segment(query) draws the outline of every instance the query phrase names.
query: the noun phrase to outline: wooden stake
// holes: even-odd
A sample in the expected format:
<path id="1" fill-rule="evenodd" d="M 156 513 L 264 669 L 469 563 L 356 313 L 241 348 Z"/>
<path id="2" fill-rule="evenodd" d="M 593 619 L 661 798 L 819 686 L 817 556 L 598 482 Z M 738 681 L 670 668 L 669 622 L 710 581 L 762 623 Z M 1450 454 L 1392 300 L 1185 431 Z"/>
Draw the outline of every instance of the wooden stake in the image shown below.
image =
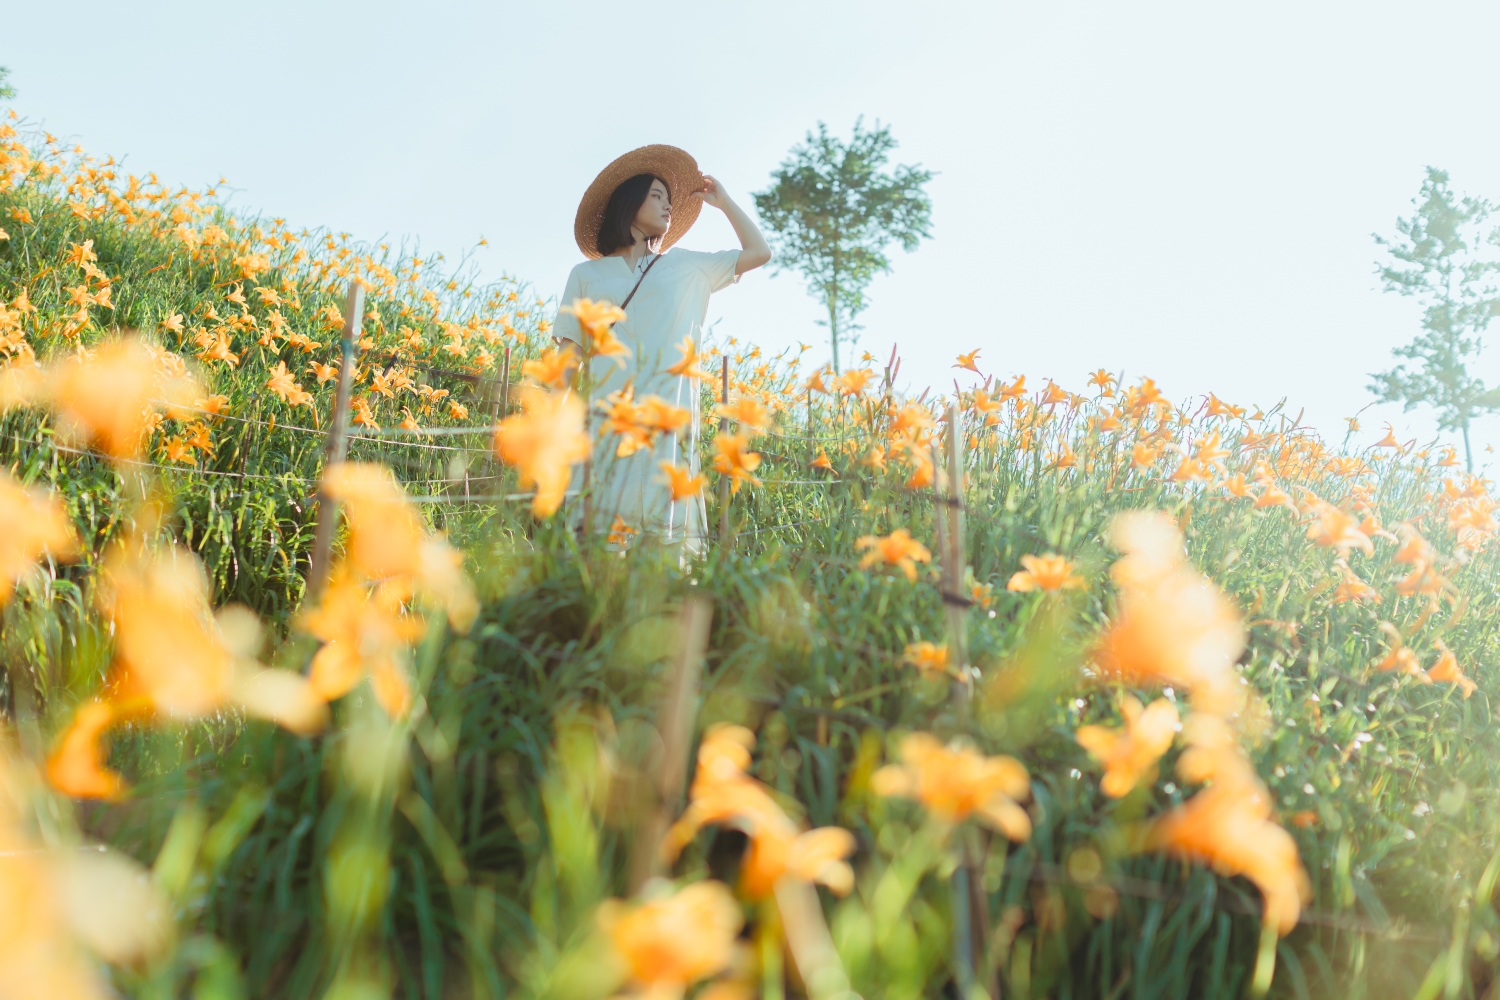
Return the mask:
<path id="1" fill-rule="evenodd" d="M 633 896 L 649 878 L 665 870 L 660 850 L 661 842 L 671 824 L 682 809 L 696 714 L 699 683 L 712 615 L 712 604 L 705 598 L 693 595 L 685 601 L 679 617 L 677 658 L 656 721 L 663 748 L 659 771 L 654 777 L 657 807 L 644 818 L 632 849 L 629 874 L 629 888 Z"/>
<path id="2" fill-rule="evenodd" d="M 723 474 L 720 479 L 720 530 L 719 534 L 721 547 L 729 544 L 730 514 L 730 478 Z M 730 372 L 730 363 L 727 354 L 721 358 L 721 404 L 727 406 L 729 402 Z M 730 433 L 731 421 L 726 417 L 721 417 L 719 432 L 723 436 Z"/>
<path id="3" fill-rule="evenodd" d="M 964 471 L 962 429 L 957 405 L 948 407 L 947 450 L 948 496 L 944 513 L 947 524 L 946 538 L 948 549 L 944 562 L 946 574 L 944 601 L 951 657 L 964 672 L 966 690 L 973 690 L 967 657 L 966 616 L 970 601 L 962 592 L 966 573 L 966 544 L 963 502 L 964 494 Z"/>
<path id="4" fill-rule="evenodd" d="M 349 407 L 363 316 L 364 286 L 356 279 L 350 283 L 346 299 L 342 340 L 342 355 L 335 405 L 329 421 L 329 428 L 325 446 L 325 468 L 344 461 L 347 453 L 347 428 Z M 328 493 L 326 486 L 320 481 L 317 503 L 316 528 L 307 585 L 307 598 L 314 601 L 320 596 L 327 580 L 332 542 L 338 519 L 338 501 Z"/>
<path id="5" fill-rule="evenodd" d="M 511 361 L 512 349 L 508 345 L 505 349 L 501 391 L 501 407 L 500 414 L 502 418 L 509 416 L 510 410 L 510 388 Z"/>

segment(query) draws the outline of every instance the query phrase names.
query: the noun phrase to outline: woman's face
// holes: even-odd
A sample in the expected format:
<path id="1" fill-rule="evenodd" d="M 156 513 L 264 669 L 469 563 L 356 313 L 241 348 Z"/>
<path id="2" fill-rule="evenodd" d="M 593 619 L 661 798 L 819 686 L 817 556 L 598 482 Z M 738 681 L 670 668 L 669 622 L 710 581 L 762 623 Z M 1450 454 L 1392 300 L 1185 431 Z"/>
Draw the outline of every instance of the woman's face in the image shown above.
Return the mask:
<path id="1" fill-rule="evenodd" d="M 635 217 L 634 227 L 643 233 L 647 239 L 665 235 L 670 227 L 671 219 L 671 208 L 670 199 L 666 186 L 659 180 L 653 180 L 649 193 Z"/>

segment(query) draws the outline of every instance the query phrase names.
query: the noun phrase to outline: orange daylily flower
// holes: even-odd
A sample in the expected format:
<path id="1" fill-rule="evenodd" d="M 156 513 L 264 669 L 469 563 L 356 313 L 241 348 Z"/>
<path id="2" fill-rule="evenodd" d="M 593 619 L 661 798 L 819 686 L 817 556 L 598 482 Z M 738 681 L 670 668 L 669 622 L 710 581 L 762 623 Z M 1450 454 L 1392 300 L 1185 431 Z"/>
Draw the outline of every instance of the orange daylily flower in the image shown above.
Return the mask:
<path id="1" fill-rule="evenodd" d="M 1146 442 L 1140 442 L 1133 446 L 1131 464 L 1133 468 L 1144 469 L 1155 465 L 1161 454 L 1160 446 L 1154 448 Z"/>
<path id="2" fill-rule="evenodd" d="M 1444 446 L 1443 454 L 1440 460 L 1436 463 L 1437 467 L 1453 467 L 1460 464 L 1457 455 L 1456 448 L 1452 446 Z"/>
<path id="3" fill-rule="evenodd" d="M 627 545 L 631 538 L 638 532 L 628 524 L 617 514 L 614 519 L 607 537 L 608 544 Z"/>
<path id="4" fill-rule="evenodd" d="M 1393 424 L 1385 423 L 1386 435 L 1372 446 L 1378 448 L 1385 447 L 1401 449 L 1401 443 L 1395 438 Z"/>
<path id="5" fill-rule="evenodd" d="M 105 711 L 95 703 L 80 710 L 49 764 L 49 773 L 65 793 L 81 798 L 117 792 L 120 779 L 103 769 L 104 752 L 98 745 L 109 725 L 127 716 L 156 714 L 181 719 L 198 719 L 234 704 L 302 735 L 319 730 L 326 721 L 326 708 L 306 680 L 294 672 L 263 669 L 254 659 L 260 625 L 252 611 L 233 605 L 214 616 L 208 608 L 209 583 L 196 557 L 182 547 L 170 546 L 160 551 L 149 550 L 139 538 L 132 537 L 113 545 L 104 559 L 98 601 L 112 627 L 115 647 L 111 695 Z"/>
<path id="6" fill-rule="evenodd" d="M 811 463 L 811 467 L 828 471 L 833 471 L 833 465 L 823 449 L 820 449 L 818 455 Z"/>
<path id="7" fill-rule="evenodd" d="M 957 361 L 952 367 L 971 371 L 982 376 L 983 373 L 978 370 L 976 361 L 981 349 L 975 349 L 967 354 L 959 353 Z"/>
<path id="8" fill-rule="evenodd" d="M 689 497 L 699 495 L 707 481 L 705 476 L 692 474 L 689 469 L 678 466 L 670 462 L 660 462 L 659 467 L 664 471 L 673 502 Z"/>
<path id="9" fill-rule="evenodd" d="M 715 414 L 738 422 L 743 428 L 757 432 L 764 432 L 770 425 L 771 417 L 762 403 L 750 397 L 741 396 L 732 404 L 722 404 L 716 407 Z"/>
<path id="10" fill-rule="evenodd" d="M 926 547 L 912 538 L 906 529 L 901 528 L 893 531 L 890 535 L 882 537 L 870 535 L 860 537 L 856 542 L 856 549 L 869 550 L 862 558 L 859 565 L 861 569 L 866 569 L 878 563 L 898 567 L 910 581 L 915 581 L 917 575 L 916 562 L 931 562 L 931 553 Z"/>
<path id="11" fill-rule="evenodd" d="M 1297 508 L 1295 502 L 1290 495 L 1273 484 L 1268 482 L 1254 505 L 1257 510 L 1277 506 L 1283 506 L 1296 512 Z"/>
<path id="12" fill-rule="evenodd" d="M 1316 519 L 1307 529 L 1307 538 L 1316 541 L 1318 545 L 1337 549 L 1343 557 L 1347 557 L 1351 549 L 1358 548 L 1367 555 L 1374 555 L 1373 544 L 1369 536 L 1360 530 L 1360 525 L 1349 513 L 1331 504 L 1322 503 L 1316 513 Z"/>
<path id="13" fill-rule="evenodd" d="M 571 385 L 573 376 L 581 365 L 577 352 L 571 349 L 550 349 L 543 352 L 539 358 L 523 362 L 522 369 L 524 375 L 535 380 L 543 386 L 564 391 Z"/>
<path id="14" fill-rule="evenodd" d="M 183 406 L 202 394 L 188 377 L 180 357 L 129 337 L 98 346 L 90 353 L 71 355 L 44 368 L 33 364 L 6 366 L 0 382 L 0 410 L 19 405 L 47 404 L 57 415 L 63 428 L 70 434 L 92 441 L 113 459 L 137 458 L 143 449 L 158 409 Z"/>
<path id="15" fill-rule="evenodd" d="M 117 710 L 110 703 L 97 701 L 82 705 L 46 763 L 47 779 L 53 787 L 74 798 L 114 800 L 122 794 L 126 786 L 121 776 L 107 767 L 104 734 L 117 720 Z"/>
<path id="16" fill-rule="evenodd" d="M 823 394 L 829 394 L 830 390 L 823 381 L 823 371 L 819 370 L 814 372 L 804 384 L 804 387 L 809 393 L 816 392 Z"/>
<path id="17" fill-rule="evenodd" d="M 904 434 L 915 436 L 918 432 L 934 427 L 935 423 L 931 413 L 924 407 L 912 404 L 897 409 L 888 432 L 893 436 Z"/>
<path id="18" fill-rule="evenodd" d="M 377 701 L 392 718 L 404 716 L 410 705 L 411 693 L 406 651 L 424 631 L 421 621 L 402 613 L 399 588 L 383 584 L 372 590 L 346 574 L 329 583 L 318 606 L 302 615 L 299 627 L 325 642 L 312 660 L 309 680 L 315 693 L 326 702 L 346 695 L 361 680 L 368 676 Z"/>
<path id="19" fill-rule="evenodd" d="M 886 451 L 878 445 L 874 445 L 861 461 L 861 464 L 871 468 L 875 471 L 882 473 L 886 471 Z"/>
<path id="20" fill-rule="evenodd" d="M 320 385 L 328 381 L 338 378 L 340 367 L 339 363 L 329 364 L 325 365 L 315 361 L 312 361 L 310 366 Z"/>
<path id="21" fill-rule="evenodd" d="M 1119 589 L 1118 613 L 1095 652 L 1095 661 L 1103 671 L 1131 683 L 1164 683 L 1192 692 L 1195 708 L 1228 714 L 1240 708 L 1245 694 L 1233 666 L 1247 638 L 1239 615 L 1225 595 L 1185 560 L 1181 533 L 1172 519 L 1158 512 L 1136 512 L 1117 516 L 1110 530 L 1111 542 L 1124 553 L 1110 570 Z"/>
<path id="22" fill-rule="evenodd" d="M 1105 369 L 1101 368 L 1092 373 L 1087 383 L 1100 388 L 1102 396 L 1110 397 L 1114 395 L 1112 388 L 1117 381 L 1115 377 Z"/>
<path id="23" fill-rule="evenodd" d="M 1100 783 L 1101 791 L 1113 798 L 1120 798 L 1127 794 L 1140 782 L 1154 780 L 1157 762 L 1170 747 L 1179 726 L 1179 716 L 1175 705 L 1163 697 L 1144 708 L 1134 696 L 1126 695 L 1121 700 L 1121 712 L 1125 722 L 1124 728 L 1117 730 L 1097 725 L 1082 726 L 1075 732 L 1075 739 L 1095 760 L 1104 765 L 1106 773 Z"/>
<path id="24" fill-rule="evenodd" d="M 501 460 L 520 468 L 522 488 L 535 486 L 536 494 L 532 506 L 534 515 L 544 518 L 553 516 L 564 497 L 573 465 L 588 459 L 590 451 L 589 437 L 584 429 L 584 404 L 571 394 L 526 387 L 521 392 L 522 413 L 505 418 L 496 430 L 495 447 Z"/>
<path id="25" fill-rule="evenodd" d="M 1237 499 L 1254 498 L 1254 494 L 1247 484 L 1243 474 L 1238 474 L 1227 479 L 1221 484 L 1228 495 Z"/>
<path id="26" fill-rule="evenodd" d="M 864 391 L 868 382 L 875 376 L 873 370 L 867 369 L 854 369 L 845 372 L 835 380 L 837 390 L 841 396 L 861 395 Z"/>
<path id="27" fill-rule="evenodd" d="M 1007 385 L 1002 383 L 999 387 L 998 398 L 1002 400 L 1013 399 L 1023 396 L 1027 390 L 1025 385 L 1026 379 L 1025 374 L 1017 377 L 1014 383 Z"/>
<path id="28" fill-rule="evenodd" d="M 579 298 L 569 305 L 562 307 L 561 312 L 568 313 L 576 317 L 585 336 L 585 353 L 590 356 L 628 357 L 630 352 L 629 348 L 615 337 L 612 329 L 614 324 L 627 318 L 624 310 L 607 301 L 596 301 L 586 298 Z"/>
<path id="29" fill-rule="evenodd" d="M 671 860 L 705 825 L 725 825 L 742 831 L 750 838 L 750 848 L 741 866 L 741 891 L 754 901 L 770 896 L 776 882 L 786 875 L 826 885 L 838 895 L 846 895 L 853 887 L 853 871 L 844 859 L 855 851 L 856 844 L 849 832 L 833 827 L 801 832 L 774 801 L 766 787 L 747 773 L 756 736 L 744 727 L 720 724 L 709 729 L 700 745 L 688 808 L 663 838 L 663 855 Z"/>
<path id="30" fill-rule="evenodd" d="M 1378 600 L 1379 595 L 1375 588 L 1359 578 L 1346 563 L 1340 565 L 1343 577 L 1332 598 L 1332 603 L 1336 604 L 1350 601 L 1373 600 Z"/>
<path id="31" fill-rule="evenodd" d="M 1283 936 L 1296 925 L 1303 902 L 1310 897 L 1310 886 L 1293 838 L 1271 819 L 1273 809 L 1270 795 L 1236 746 L 1224 745 L 1187 752 L 1179 762 L 1179 771 L 1186 780 L 1213 780 L 1186 803 L 1167 812 L 1152 824 L 1145 844 L 1193 860 L 1207 861 L 1221 875 L 1244 875 L 1260 889 L 1264 900 L 1263 922 Z M 1222 721 L 1195 717 L 1188 722 L 1205 722 L 1222 729 Z"/>
<path id="32" fill-rule="evenodd" d="M 1439 652 L 1439 658 L 1425 674 L 1430 681 L 1437 681 L 1458 684 L 1461 688 L 1465 699 L 1469 698 L 1477 688 L 1476 684 L 1464 674 L 1458 663 L 1455 654 L 1440 638 L 1433 642 Z"/>
<path id="33" fill-rule="evenodd" d="M 749 450 L 749 434 L 743 432 L 735 435 L 719 434 L 715 439 L 716 454 L 713 460 L 713 468 L 719 473 L 730 477 L 732 494 L 737 493 L 742 484 L 760 485 L 760 480 L 752 474 L 761 462 L 761 455 Z"/>
<path id="34" fill-rule="evenodd" d="M 973 816 L 1019 843 L 1031 835 L 1031 820 L 1018 803 L 1030 797 L 1028 772 L 1016 759 L 1006 756 L 986 757 L 968 746 L 945 746 L 930 734 L 916 733 L 901 739 L 898 752 L 902 763 L 884 766 L 871 777 L 871 790 L 884 797 L 897 796 L 917 799 L 936 819 L 952 825 Z"/>
<path id="35" fill-rule="evenodd" d="M 68 562 L 77 556 L 79 549 L 77 536 L 61 498 L 21 485 L 0 469 L 0 607 L 8 601 L 18 580 L 38 565 L 43 557 Z"/>
<path id="36" fill-rule="evenodd" d="M 1018 592 L 1027 592 L 1036 590 L 1055 591 L 1062 589 L 1082 589 L 1086 582 L 1074 573 L 1075 564 L 1062 556 L 1049 553 L 1041 556 L 1023 555 L 1020 560 L 1024 568 L 1012 575 L 1007 584 L 1007 590 Z"/>
<path id="37" fill-rule="evenodd" d="M 696 379 L 710 379 L 714 377 L 711 373 L 704 370 L 700 365 L 701 356 L 691 335 L 685 337 L 682 343 L 677 346 L 683 357 L 676 363 L 667 368 L 667 372 L 672 375 Z"/>
<path id="38" fill-rule="evenodd" d="M 1047 390 L 1038 405 L 1045 406 L 1055 405 L 1059 403 L 1068 402 L 1070 398 L 1070 394 L 1057 385 L 1056 383 L 1049 380 Z"/>
<path id="39" fill-rule="evenodd" d="M 632 905 L 613 899 L 600 906 L 596 919 L 631 982 L 640 987 L 648 1000 L 680 1000 L 691 986 L 728 968 L 735 954 L 735 942 L 744 921 L 739 907 L 722 882 L 704 881 L 688 885 L 671 895 Z"/>
<path id="40" fill-rule="evenodd" d="M 946 644 L 936 644 L 926 641 L 906 645 L 903 655 L 903 662 L 916 667 L 923 674 L 946 672 L 949 661 L 948 648 Z"/>

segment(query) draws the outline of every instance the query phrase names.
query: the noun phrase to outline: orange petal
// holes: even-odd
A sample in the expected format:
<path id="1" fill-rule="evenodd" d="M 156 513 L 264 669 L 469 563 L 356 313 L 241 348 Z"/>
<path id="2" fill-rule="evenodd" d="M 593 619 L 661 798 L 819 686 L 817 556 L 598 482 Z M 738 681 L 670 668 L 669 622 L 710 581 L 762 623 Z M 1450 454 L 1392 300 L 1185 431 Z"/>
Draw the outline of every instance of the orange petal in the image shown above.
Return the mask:
<path id="1" fill-rule="evenodd" d="M 115 707 L 105 702 L 93 702 L 81 707 L 47 763 L 46 771 L 49 782 L 60 791 L 75 798 L 116 799 L 125 787 L 122 777 L 105 766 L 107 751 L 102 742 L 103 735 L 116 719 Z"/>

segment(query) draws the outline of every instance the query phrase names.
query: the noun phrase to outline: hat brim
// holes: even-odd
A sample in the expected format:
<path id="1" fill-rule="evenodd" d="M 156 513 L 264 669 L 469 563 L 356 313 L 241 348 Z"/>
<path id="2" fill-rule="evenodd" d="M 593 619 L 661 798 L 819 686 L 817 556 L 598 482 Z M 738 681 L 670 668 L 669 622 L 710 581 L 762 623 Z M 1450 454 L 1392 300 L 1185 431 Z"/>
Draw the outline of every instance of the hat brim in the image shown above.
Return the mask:
<path id="1" fill-rule="evenodd" d="M 663 252 L 684 236 L 697 219 L 702 207 L 702 199 L 695 194 L 703 189 L 704 178 L 693 157 L 682 149 L 664 144 L 654 144 L 638 148 L 619 157 L 602 170 L 587 189 L 579 205 L 575 219 L 575 239 L 580 250 L 590 259 L 599 259 L 597 240 L 609 198 L 621 183 L 638 174 L 654 174 L 668 184 L 672 201 L 672 221 L 658 248 Z"/>

